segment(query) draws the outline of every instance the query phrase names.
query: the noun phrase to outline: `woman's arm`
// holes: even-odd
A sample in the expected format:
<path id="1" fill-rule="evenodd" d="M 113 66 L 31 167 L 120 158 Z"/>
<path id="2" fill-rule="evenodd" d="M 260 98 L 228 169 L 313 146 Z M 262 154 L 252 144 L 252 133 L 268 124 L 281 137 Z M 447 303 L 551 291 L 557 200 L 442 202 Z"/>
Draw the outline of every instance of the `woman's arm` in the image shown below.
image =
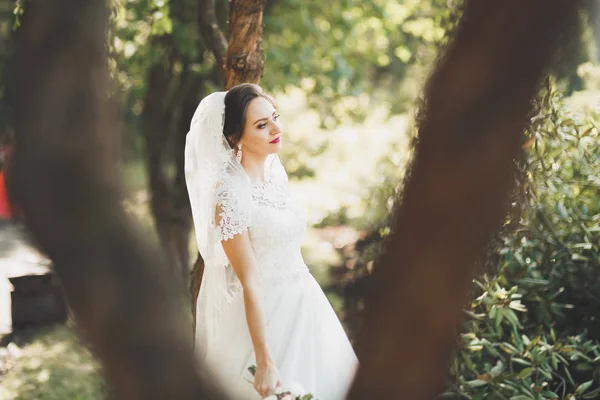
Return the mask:
<path id="1" fill-rule="evenodd" d="M 263 304 L 262 287 L 261 281 L 248 234 L 248 232 L 236 235 L 231 239 L 221 242 L 226 255 L 234 270 L 242 286 L 243 290 L 246 318 L 248 327 L 255 353 L 257 365 L 254 386 L 261 396 L 265 397 L 274 393 L 279 384 L 280 386 L 279 375 L 267 346 L 266 327 Z"/>

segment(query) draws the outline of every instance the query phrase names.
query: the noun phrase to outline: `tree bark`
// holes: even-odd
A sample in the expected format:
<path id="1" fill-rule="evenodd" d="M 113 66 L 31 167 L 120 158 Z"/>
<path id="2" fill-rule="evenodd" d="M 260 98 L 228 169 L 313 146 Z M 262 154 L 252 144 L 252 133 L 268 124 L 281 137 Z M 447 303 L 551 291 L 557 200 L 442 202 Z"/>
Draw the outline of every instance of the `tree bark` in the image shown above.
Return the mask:
<path id="1" fill-rule="evenodd" d="M 164 55 L 152 65 L 148 73 L 147 88 L 142 115 L 144 137 L 146 141 L 148 181 L 151 209 L 154 218 L 157 234 L 175 278 L 182 280 L 184 288 L 189 280 L 190 265 L 189 244 L 192 222 L 191 211 L 184 176 L 184 158 L 185 136 L 189 129 L 189 124 L 198 100 L 201 80 L 198 74 L 191 71 L 190 64 L 195 61 L 178 52 L 171 34 L 152 38 L 153 46 L 163 51 Z M 171 16 L 177 24 L 188 25 L 190 33 L 196 31 L 195 21 L 189 21 L 188 15 L 197 14 L 198 6 L 196 0 L 171 2 Z M 181 67 L 181 72 L 177 72 L 176 66 Z M 191 109 L 190 102 L 195 103 Z"/>
<path id="2" fill-rule="evenodd" d="M 559 37 L 576 6 L 571 0 L 547 1 L 542 0 L 490 2 L 469 1 L 456 39 L 428 82 L 426 93 L 425 119 L 420 127 L 414 163 L 404 191 L 403 201 L 393 225 L 393 233 L 383 258 L 375 270 L 373 290 L 368 298 L 363 329 L 359 336 L 357 350 L 361 365 L 349 399 L 377 398 L 435 399 L 442 390 L 449 359 L 476 263 L 493 232 L 500 227 L 507 210 L 506 205 L 515 170 L 514 160 L 519 156 L 521 139 L 536 87 L 549 63 Z"/>
<path id="3" fill-rule="evenodd" d="M 51 257 L 79 326 L 90 340 L 103 363 L 113 398 L 131 400 L 224 398 L 200 382 L 185 320 L 178 301 L 177 289 L 162 267 L 164 261 L 161 254 L 141 239 L 138 230 L 123 211 L 118 180 L 116 144 L 119 140 L 116 113 L 107 101 L 109 80 L 105 52 L 105 31 L 108 14 L 105 2 L 98 0 L 56 0 L 29 3 L 18 38 L 16 65 L 14 70 L 16 147 L 13 176 L 15 191 L 25 215 L 27 225 L 41 248 Z"/>
<path id="4" fill-rule="evenodd" d="M 262 77 L 264 69 L 264 56 L 261 46 L 263 30 L 263 13 L 265 5 L 265 0 L 232 0 L 230 4 L 229 39 L 226 58 L 226 90 L 241 83 L 259 83 Z"/>
<path id="5" fill-rule="evenodd" d="M 214 56 L 217 63 L 221 78 L 225 77 L 225 60 L 227 49 L 227 41 L 220 27 L 215 8 L 215 0 L 200 0 L 198 24 L 199 30 L 204 44 L 206 48 L 210 49 Z"/>
<path id="6" fill-rule="evenodd" d="M 171 270 L 175 272 L 176 279 L 182 279 L 182 283 L 187 281 L 189 270 L 189 253 L 188 248 L 191 225 L 191 213 L 185 183 L 171 178 L 168 173 L 168 169 L 171 164 L 171 154 L 168 149 L 172 149 L 177 135 L 174 124 L 175 115 L 187 84 L 185 75 L 174 94 L 171 95 L 172 88 L 177 82 L 173 69 L 177 56 L 172 51 L 167 54 L 166 59 L 156 63 L 151 67 L 148 75 L 147 88 L 142 115 L 143 131 L 146 143 L 148 180 L 149 184 L 151 210 L 154 218 L 156 230 Z M 158 47 L 164 42 L 170 43 L 170 37 L 160 37 L 153 40 L 154 45 Z"/>

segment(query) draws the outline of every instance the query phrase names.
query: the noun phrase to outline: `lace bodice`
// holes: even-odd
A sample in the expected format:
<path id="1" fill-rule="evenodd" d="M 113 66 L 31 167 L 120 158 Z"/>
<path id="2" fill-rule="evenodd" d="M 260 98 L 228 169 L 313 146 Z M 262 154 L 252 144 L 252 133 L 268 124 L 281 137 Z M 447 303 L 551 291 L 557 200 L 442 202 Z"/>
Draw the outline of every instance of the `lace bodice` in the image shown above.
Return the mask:
<path id="1" fill-rule="evenodd" d="M 227 240 L 240 233 L 248 231 L 251 243 L 264 285 L 269 286 L 298 280 L 308 271 L 301 254 L 301 244 L 306 225 L 306 216 L 299 206 L 290 196 L 286 182 L 271 180 L 264 183 L 253 183 L 250 202 L 241 201 L 239 197 L 244 195 L 237 192 L 234 184 L 222 188 L 219 197 L 221 210 L 219 226 L 222 240 Z M 237 286 L 238 282 L 232 271 L 228 271 L 230 284 Z M 240 209 L 240 204 L 251 204 L 250 210 Z"/>

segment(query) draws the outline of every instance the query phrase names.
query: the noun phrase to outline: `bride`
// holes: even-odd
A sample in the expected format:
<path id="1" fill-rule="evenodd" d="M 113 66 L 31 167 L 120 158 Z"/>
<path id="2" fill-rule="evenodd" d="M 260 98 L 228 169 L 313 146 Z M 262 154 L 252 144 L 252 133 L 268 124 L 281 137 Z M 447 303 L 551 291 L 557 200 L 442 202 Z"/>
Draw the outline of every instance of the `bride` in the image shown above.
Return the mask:
<path id="1" fill-rule="evenodd" d="M 257 85 L 241 84 L 226 92 L 214 92 L 201 101 L 193 117 L 185 148 L 185 171 L 199 250 L 205 262 L 204 276 L 197 301 L 196 348 L 199 358 L 211 371 L 212 375 L 232 398 L 251 399 L 266 397 L 296 384 L 320 400 L 344 399 L 359 363 L 339 320 L 324 294 L 304 263 L 300 249 L 306 222 L 303 212 L 289 196 L 287 175 L 277 155 L 283 143 L 281 125 L 274 100 Z M 254 378 L 247 370 L 252 364 L 257 367 Z"/>

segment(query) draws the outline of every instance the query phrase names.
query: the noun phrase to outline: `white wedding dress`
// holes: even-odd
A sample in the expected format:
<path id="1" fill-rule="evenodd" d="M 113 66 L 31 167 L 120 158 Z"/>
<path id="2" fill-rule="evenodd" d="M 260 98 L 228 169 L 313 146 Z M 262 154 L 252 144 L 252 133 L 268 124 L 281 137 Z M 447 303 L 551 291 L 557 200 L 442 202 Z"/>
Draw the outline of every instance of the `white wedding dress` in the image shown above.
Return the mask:
<path id="1" fill-rule="evenodd" d="M 226 239 L 247 230 L 249 235 L 261 276 L 264 290 L 264 310 L 267 327 L 267 344 L 285 387 L 289 385 L 297 385 L 320 400 L 338 400 L 346 397 L 358 365 L 356 356 L 340 322 L 322 290 L 307 268 L 301 253 L 301 245 L 306 223 L 304 212 L 290 198 L 286 180 L 252 184 L 251 211 L 239 209 L 238 194 L 234 182 L 221 183 L 219 201 L 222 211 L 220 226 L 221 239 Z M 234 399 L 260 399 L 250 382 L 254 380 L 246 368 L 256 363 L 246 320 L 242 290 L 232 268 L 227 266 L 227 281 L 232 294 L 230 302 L 221 310 L 214 338 L 201 357 L 212 370 L 221 384 Z"/>

